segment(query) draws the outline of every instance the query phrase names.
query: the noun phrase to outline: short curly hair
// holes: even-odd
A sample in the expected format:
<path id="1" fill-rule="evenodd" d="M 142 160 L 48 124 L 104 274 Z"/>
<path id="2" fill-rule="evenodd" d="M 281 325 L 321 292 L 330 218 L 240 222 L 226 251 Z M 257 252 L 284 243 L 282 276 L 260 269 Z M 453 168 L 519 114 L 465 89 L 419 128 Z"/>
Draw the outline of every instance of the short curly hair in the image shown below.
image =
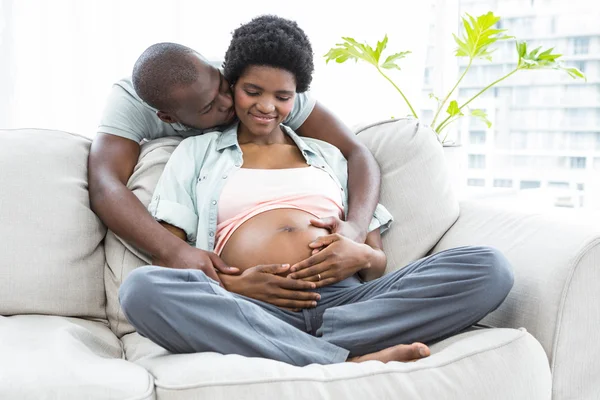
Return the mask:
<path id="1" fill-rule="evenodd" d="M 255 18 L 251 21 L 241 26 L 235 30 L 224 60 L 224 76 L 231 84 L 235 83 L 249 66 L 268 66 L 287 70 L 295 76 L 297 94 L 308 90 L 311 82 L 314 68 L 312 47 L 308 38 L 302 29 L 298 27 L 296 22 L 272 15 L 264 15 Z"/>

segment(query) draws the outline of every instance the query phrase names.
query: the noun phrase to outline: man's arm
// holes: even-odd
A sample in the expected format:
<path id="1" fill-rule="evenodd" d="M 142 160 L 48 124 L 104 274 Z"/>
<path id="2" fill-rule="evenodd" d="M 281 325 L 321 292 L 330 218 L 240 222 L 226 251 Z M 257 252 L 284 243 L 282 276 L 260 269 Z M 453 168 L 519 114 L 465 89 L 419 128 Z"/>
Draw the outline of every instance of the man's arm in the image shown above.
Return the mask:
<path id="1" fill-rule="evenodd" d="M 139 144 L 131 140 L 114 135 L 99 133 L 92 144 L 88 161 L 88 174 L 91 208 L 108 227 L 112 231 L 120 237 L 154 257 L 165 258 L 170 250 L 179 246 L 181 241 L 167 231 L 152 217 L 144 206 L 139 200 L 126 186 L 139 157 L 140 149 Z"/>
<path id="2" fill-rule="evenodd" d="M 305 121 L 297 130 L 300 135 L 325 141 L 337 147 L 348 161 L 348 214 L 346 218 L 349 225 L 341 225 L 334 231 L 352 239 L 359 243 L 364 243 L 368 232 L 368 227 L 379 199 L 380 183 L 380 172 L 378 164 L 369 150 L 357 140 L 356 136 L 340 121 L 329 111 L 317 102 L 312 112 Z"/>
<path id="3" fill-rule="evenodd" d="M 194 248 L 160 225 L 150 214 L 146 208 L 126 186 L 139 157 L 139 144 L 129 139 L 109 134 L 99 133 L 92 144 L 88 161 L 88 177 L 91 208 L 108 227 L 112 231 L 128 242 L 150 254 L 153 259 L 159 259 L 165 266 L 173 268 L 192 268 L 205 270 L 208 276 L 218 281 L 219 279 L 214 270 L 213 265 L 225 273 L 238 272 L 228 268 L 221 260 L 210 257 L 206 252 Z"/>

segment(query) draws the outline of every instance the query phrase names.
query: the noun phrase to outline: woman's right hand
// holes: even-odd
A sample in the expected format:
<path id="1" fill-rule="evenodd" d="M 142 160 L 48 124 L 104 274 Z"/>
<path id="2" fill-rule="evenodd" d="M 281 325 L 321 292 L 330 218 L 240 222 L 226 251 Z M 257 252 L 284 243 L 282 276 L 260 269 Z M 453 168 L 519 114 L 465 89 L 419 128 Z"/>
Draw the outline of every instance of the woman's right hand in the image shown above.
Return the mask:
<path id="1" fill-rule="evenodd" d="M 241 275 L 231 275 L 219 274 L 223 286 L 229 291 L 274 305 L 278 307 L 293 310 L 297 310 L 316 307 L 317 302 L 320 298 L 319 294 L 308 290 L 315 289 L 316 285 L 312 282 L 291 279 L 277 275 L 287 272 L 290 268 L 290 264 L 272 264 L 270 265 L 260 265 L 246 269 Z"/>

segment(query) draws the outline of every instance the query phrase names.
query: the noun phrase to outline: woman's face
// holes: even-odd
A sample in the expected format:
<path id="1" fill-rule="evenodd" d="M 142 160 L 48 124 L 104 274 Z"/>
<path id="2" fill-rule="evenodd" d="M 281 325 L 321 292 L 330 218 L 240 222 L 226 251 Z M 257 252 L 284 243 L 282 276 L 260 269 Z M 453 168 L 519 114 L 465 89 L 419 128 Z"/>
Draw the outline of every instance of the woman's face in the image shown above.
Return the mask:
<path id="1" fill-rule="evenodd" d="M 288 71 L 277 68 L 265 66 L 249 66 L 237 81 L 234 88 L 234 107 L 241 124 L 245 126 L 250 133 L 257 136 L 267 136 L 277 128 L 285 119 L 292 110 L 295 98 L 296 83 L 294 75 Z"/>

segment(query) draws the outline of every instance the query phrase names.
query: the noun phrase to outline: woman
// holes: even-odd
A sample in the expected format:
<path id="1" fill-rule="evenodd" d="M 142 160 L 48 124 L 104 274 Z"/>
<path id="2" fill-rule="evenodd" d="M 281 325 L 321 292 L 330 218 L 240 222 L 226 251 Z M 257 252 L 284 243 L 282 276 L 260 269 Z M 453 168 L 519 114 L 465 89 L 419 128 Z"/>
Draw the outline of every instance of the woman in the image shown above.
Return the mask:
<path id="1" fill-rule="evenodd" d="M 386 362 L 414 360 L 429 355 L 428 347 L 416 341 L 430 342 L 451 335 L 477 322 L 501 303 L 512 286 L 512 274 L 505 258 L 493 248 L 479 247 L 453 249 L 422 259 L 382 278 L 387 260 L 382 250 L 380 232 L 388 227 L 391 217 L 382 205 L 377 207 L 365 245 L 330 234 L 313 218 L 332 217 L 343 219 L 346 208 L 347 177 L 345 161 L 337 148 L 315 139 L 302 139 L 281 123 L 291 110 L 296 92 L 307 91 L 313 70 L 312 50 L 305 33 L 293 22 L 273 16 L 262 16 L 236 30 L 225 58 L 225 77 L 233 84 L 234 102 L 239 123 L 221 133 L 211 133 L 184 140 L 173 153 L 156 188 L 150 211 L 167 229 L 197 247 L 219 253 L 225 262 L 242 270 L 238 276 L 222 276 L 224 289 L 200 271 L 167 269 L 155 266 L 142 267 L 131 273 L 119 291 L 123 312 L 140 333 L 173 352 L 196 352 L 207 351 L 269 358 L 297 365 L 374 360 Z M 326 252 L 333 248 L 345 261 L 296 271 L 286 278 L 292 264 L 301 269 L 304 260 L 314 252 L 308 244 L 316 240 Z M 295 292 L 301 300 L 313 299 L 312 308 L 294 309 L 265 295 L 276 282 L 285 291 L 301 282 L 307 290 Z"/>

